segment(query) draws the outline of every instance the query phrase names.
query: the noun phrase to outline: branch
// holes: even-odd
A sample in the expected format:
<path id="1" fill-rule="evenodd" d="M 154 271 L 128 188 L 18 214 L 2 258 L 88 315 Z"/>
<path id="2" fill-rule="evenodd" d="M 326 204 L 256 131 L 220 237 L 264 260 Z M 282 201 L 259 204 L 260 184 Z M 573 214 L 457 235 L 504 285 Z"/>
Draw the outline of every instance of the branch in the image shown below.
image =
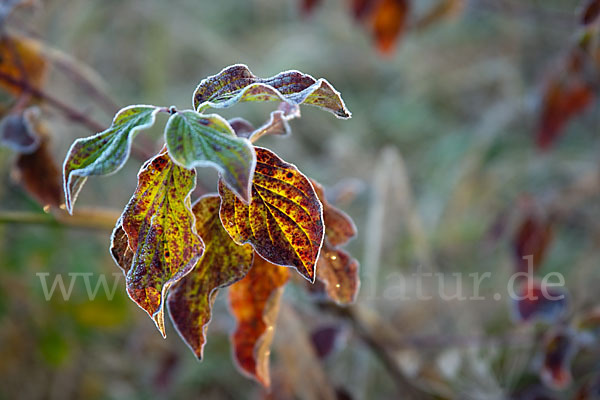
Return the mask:
<path id="1" fill-rule="evenodd" d="M 33 212 L 9 211 L 0 211 L 0 224 L 34 224 L 52 226 L 61 226 L 93 230 L 110 231 L 114 228 L 116 222 L 121 213 L 115 210 L 91 208 L 86 209 L 80 209 L 76 214 L 72 216 L 62 210 L 55 211 L 51 214 L 44 214 Z"/>
<path id="2" fill-rule="evenodd" d="M 29 82 L 15 78 L 9 74 L 0 72 L 0 80 L 4 81 L 12 85 L 20 87 L 25 91 L 49 104 L 62 112 L 69 119 L 82 125 L 95 132 L 99 132 L 105 129 L 103 125 L 91 119 L 86 115 L 51 95 L 29 84 Z"/>

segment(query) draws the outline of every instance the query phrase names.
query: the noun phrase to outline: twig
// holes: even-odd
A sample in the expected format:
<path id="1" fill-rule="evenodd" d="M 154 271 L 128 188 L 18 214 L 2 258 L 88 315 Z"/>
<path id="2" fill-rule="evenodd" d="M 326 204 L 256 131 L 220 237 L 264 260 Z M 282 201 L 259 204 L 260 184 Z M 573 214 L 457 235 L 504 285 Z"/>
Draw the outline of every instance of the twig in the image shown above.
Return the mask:
<path id="1" fill-rule="evenodd" d="M 105 129 L 103 125 L 91 119 L 86 115 L 51 95 L 29 84 L 29 82 L 15 78 L 8 74 L 0 72 L 0 80 L 19 87 L 42 100 L 61 111 L 69 119 L 82 125 L 95 132 L 99 132 Z"/>
<path id="2" fill-rule="evenodd" d="M 113 229 L 116 221 L 119 217 L 120 213 L 115 210 L 89 208 L 87 209 L 80 209 L 76 214 L 72 216 L 61 210 L 56 211 L 52 214 L 44 214 L 33 212 L 7 211 L 0 211 L 0 224 L 34 224 L 52 226 L 64 226 L 68 227 L 95 230 L 109 231 Z"/>
<path id="3" fill-rule="evenodd" d="M 93 70 L 78 61 L 67 54 L 57 49 L 45 47 L 45 52 L 51 60 L 54 66 L 58 67 L 65 75 L 69 77 L 83 88 L 87 94 L 99 104 L 105 112 L 111 115 L 117 112 L 120 107 L 105 91 L 102 87 L 102 83 Z"/>

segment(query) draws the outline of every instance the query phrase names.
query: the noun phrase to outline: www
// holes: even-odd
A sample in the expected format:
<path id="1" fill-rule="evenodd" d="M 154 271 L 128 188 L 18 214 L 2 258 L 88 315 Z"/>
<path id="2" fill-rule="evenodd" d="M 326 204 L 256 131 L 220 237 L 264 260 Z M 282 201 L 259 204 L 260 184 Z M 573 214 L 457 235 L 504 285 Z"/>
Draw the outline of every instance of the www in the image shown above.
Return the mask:
<path id="1" fill-rule="evenodd" d="M 114 296 L 120 279 L 122 274 L 117 272 L 113 273 L 113 284 L 110 289 L 107 281 L 106 274 L 100 274 L 95 286 L 93 290 L 90 280 L 90 277 L 95 274 L 91 272 L 74 272 L 68 273 L 70 280 L 67 290 L 62 274 L 57 274 L 55 277 L 49 290 L 47 278 L 49 277 L 50 273 L 46 272 L 39 272 L 35 274 L 39 277 L 43 293 L 46 301 L 50 301 L 58 287 L 64 301 L 69 301 L 78 277 L 83 279 L 87 294 L 90 301 L 94 300 L 102 287 L 105 294 L 108 300 L 111 301 Z"/>

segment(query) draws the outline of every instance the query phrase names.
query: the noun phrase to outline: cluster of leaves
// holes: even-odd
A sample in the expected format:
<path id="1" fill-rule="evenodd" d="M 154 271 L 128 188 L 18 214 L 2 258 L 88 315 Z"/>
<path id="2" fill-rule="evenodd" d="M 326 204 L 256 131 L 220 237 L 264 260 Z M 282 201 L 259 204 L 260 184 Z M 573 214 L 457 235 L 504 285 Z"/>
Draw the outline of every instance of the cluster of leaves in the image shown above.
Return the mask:
<path id="1" fill-rule="evenodd" d="M 298 117 L 300 104 L 314 105 L 344 119 L 351 116 L 338 92 L 324 79 L 317 80 L 298 71 L 287 71 L 266 79 L 257 78 L 245 65 L 233 65 L 199 83 L 193 95 L 193 109 L 184 110 L 146 105 L 129 106 L 119 111 L 108 129 L 93 136 L 75 140 L 65 160 L 63 170 L 66 207 L 71 214 L 78 194 L 89 176 L 113 174 L 128 160 L 134 138 L 140 131 L 153 125 L 158 112 L 171 114 L 163 132 L 166 144 L 158 154 L 143 165 L 138 175 L 138 185 L 116 225 L 112 237 L 111 254 L 126 277 L 127 292 L 132 300 L 148 313 L 164 337 L 165 305 L 178 332 L 198 358 L 202 358 L 206 329 L 211 317 L 211 309 L 219 289 L 229 286 L 231 309 L 238 323 L 232 338 L 234 356 L 243 371 L 265 385 L 269 385 L 268 355 L 282 290 L 289 278 L 289 266 L 311 283 L 317 279 L 325 284 L 332 299 L 340 303 L 353 302 L 358 286 L 357 262 L 338 247 L 355 235 L 354 225 L 348 216 L 325 201 L 323 188 L 269 150 L 253 145 L 255 141 L 267 134 L 284 135 L 289 133 L 289 120 Z M 228 121 L 216 114 L 205 113 L 210 108 L 218 109 L 230 107 L 239 102 L 274 101 L 281 103 L 265 124 L 255 129 L 249 122 L 238 118 Z M 195 167 L 212 166 L 219 172 L 218 193 L 205 195 L 192 202 L 191 196 L 196 184 Z"/>
<path id="2" fill-rule="evenodd" d="M 349 2 L 351 11 L 355 21 L 363 25 L 373 38 L 377 49 L 381 54 L 388 55 L 393 53 L 398 42 L 409 24 L 412 9 L 410 0 L 353 0 Z M 437 21 L 458 15 L 463 11 L 465 0 L 440 0 L 424 15 L 418 18 L 412 27 L 416 29 L 421 29 L 429 26 Z M 300 8 L 306 14 L 312 13 L 322 0 L 300 0 Z"/>
<path id="3" fill-rule="evenodd" d="M 559 61 L 556 69 L 551 72 L 545 84 L 541 102 L 541 107 L 536 137 L 537 146 L 544 150 L 549 148 L 560 136 L 568 122 L 573 118 L 592 106 L 600 94 L 600 0 L 587 0 L 582 8 L 580 20 L 581 28 L 577 35 L 577 39 L 574 44 Z"/>

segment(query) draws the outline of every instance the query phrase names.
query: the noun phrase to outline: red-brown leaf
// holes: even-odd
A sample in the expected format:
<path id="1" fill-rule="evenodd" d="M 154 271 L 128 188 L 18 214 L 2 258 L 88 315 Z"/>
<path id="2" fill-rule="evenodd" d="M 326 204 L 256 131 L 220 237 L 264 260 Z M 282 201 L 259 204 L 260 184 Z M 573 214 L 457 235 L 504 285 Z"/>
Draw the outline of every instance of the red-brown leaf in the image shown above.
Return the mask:
<path id="1" fill-rule="evenodd" d="M 553 227 L 551 221 L 531 214 L 526 216 L 522 221 L 519 226 L 513 241 L 513 245 L 516 267 L 516 272 L 527 272 L 529 264 L 529 257 L 532 258 L 531 262 L 533 271 L 537 270 L 542 263 L 553 237 Z"/>
<path id="2" fill-rule="evenodd" d="M 325 284 L 327 295 L 333 300 L 339 304 L 347 304 L 351 303 L 355 300 L 360 284 L 358 272 L 359 265 L 357 260 L 353 258 L 346 252 L 340 249 L 334 248 L 325 243 L 321 252 L 317 265 L 317 278 Z"/>
<path id="3" fill-rule="evenodd" d="M 255 254 L 253 265 L 246 277 L 229 288 L 229 296 L 232 313 L 237 321 L 237 327 L 232 336 L 232 346 L 235 360 L 242 371 L 255 379 L 266 387 L 270 387 L 269 361 L 270 345 L 273 337 L 280 299 L 283 292 L 283 287 L 289 278 L 289 269 L 272 264 Z"/>
<path id="4" fill-rule="evenodd" d="M 600 0 L 588 0 L 584 6 L 583 11 L 581 15 L 581 21 L 583 25 L 588 25 L 594 23 L 598 21 L 600 16 Z"/>

